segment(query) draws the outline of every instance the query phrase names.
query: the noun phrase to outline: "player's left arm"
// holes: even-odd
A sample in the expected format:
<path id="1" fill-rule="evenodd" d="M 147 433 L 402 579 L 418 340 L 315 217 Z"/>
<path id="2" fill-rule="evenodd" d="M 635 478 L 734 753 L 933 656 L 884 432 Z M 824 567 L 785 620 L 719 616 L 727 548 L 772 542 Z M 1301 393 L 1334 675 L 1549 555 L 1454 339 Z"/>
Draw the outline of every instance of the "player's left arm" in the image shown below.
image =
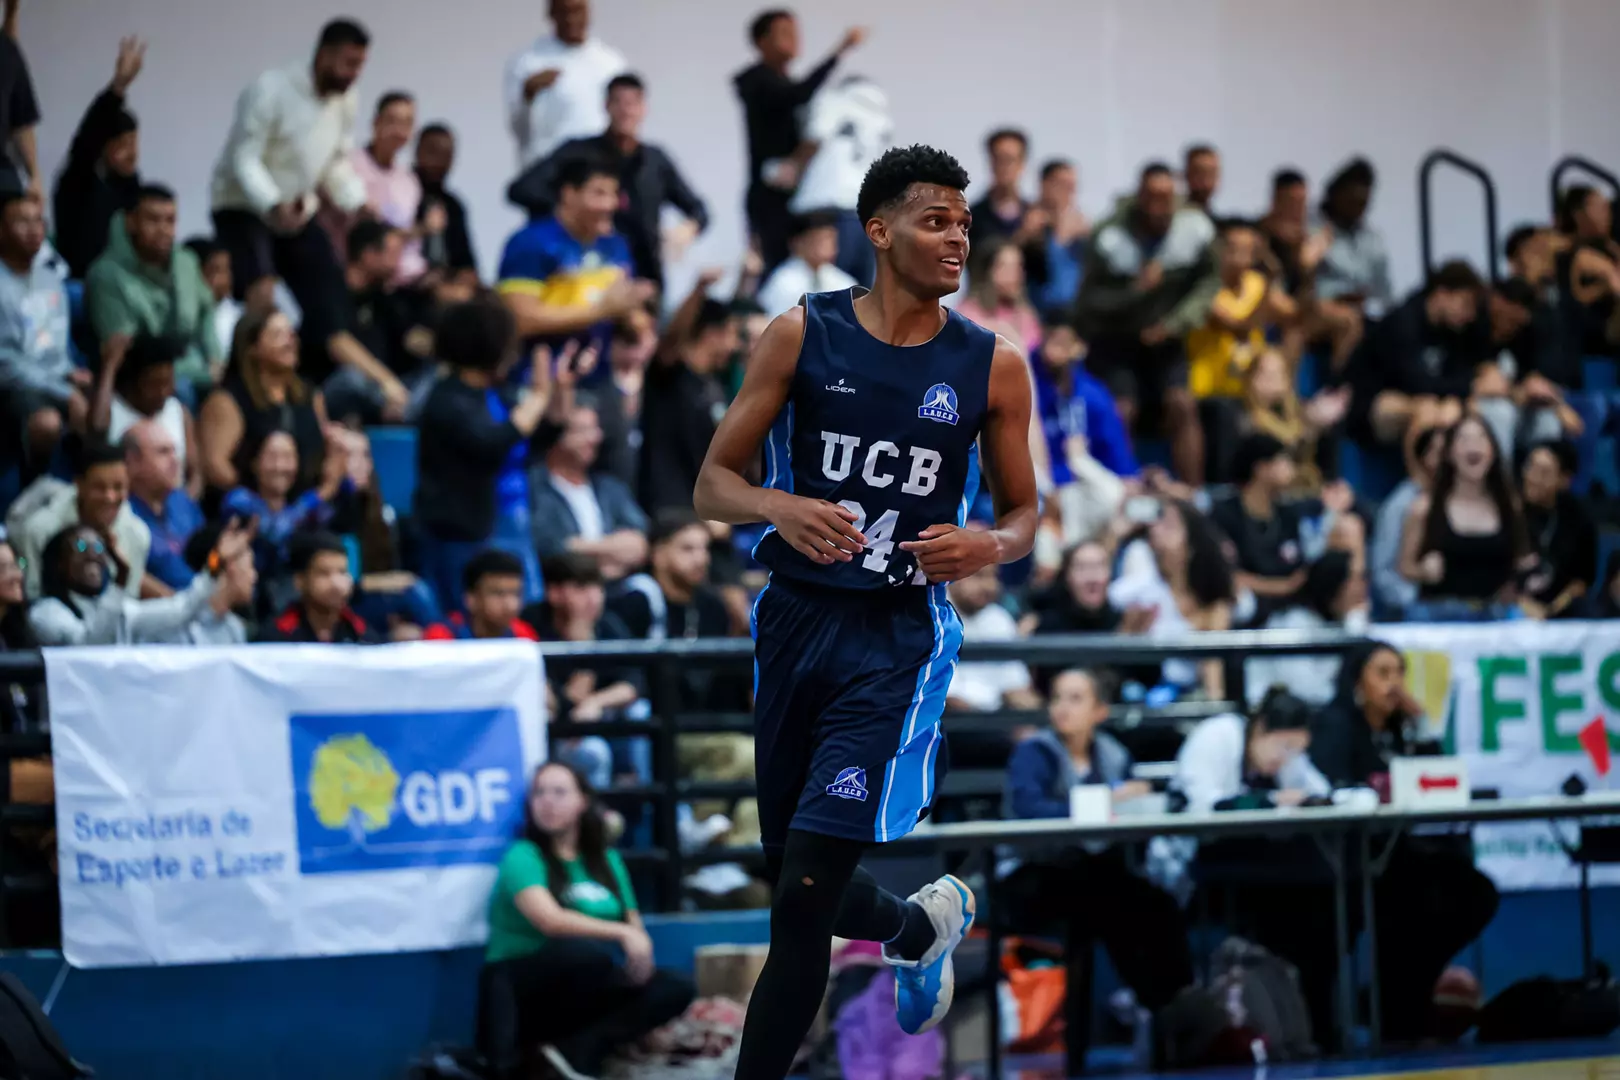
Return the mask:
<path id="1" fill-rule="evenodd" d="M 984 475 L 992 491 L 997 523 L 990 530 L 971 530 L 952 524 L 933 524 L 920 532 L 917 540 L 900 543 L 901 548 L 916 555 L 919 566 L 932 583 L 966 578 L 985 566 L 1014 562 L 1031 552 L 1038 520 L 1038 493 L 1030 449 L 1031 393 L 1028 366 L 1021 349 L 998 335 L 990 373 L 988 411 L 980 439 Z"/>

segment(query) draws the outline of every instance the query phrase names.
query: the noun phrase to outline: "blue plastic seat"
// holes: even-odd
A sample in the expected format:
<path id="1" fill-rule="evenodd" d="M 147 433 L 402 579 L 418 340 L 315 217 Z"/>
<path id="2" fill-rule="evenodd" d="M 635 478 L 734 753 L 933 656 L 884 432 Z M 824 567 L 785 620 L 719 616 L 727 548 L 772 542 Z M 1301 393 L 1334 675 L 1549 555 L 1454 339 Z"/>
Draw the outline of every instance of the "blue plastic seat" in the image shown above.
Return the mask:
<path id="1" fill-rule="evenodd" d="M 411 512 L 418 478 L 417 443 L 418 433 L 413 427 L 372 427 L 366 431 L 370 440 L 378 487 L 385 503 L 401 514 Z"/>

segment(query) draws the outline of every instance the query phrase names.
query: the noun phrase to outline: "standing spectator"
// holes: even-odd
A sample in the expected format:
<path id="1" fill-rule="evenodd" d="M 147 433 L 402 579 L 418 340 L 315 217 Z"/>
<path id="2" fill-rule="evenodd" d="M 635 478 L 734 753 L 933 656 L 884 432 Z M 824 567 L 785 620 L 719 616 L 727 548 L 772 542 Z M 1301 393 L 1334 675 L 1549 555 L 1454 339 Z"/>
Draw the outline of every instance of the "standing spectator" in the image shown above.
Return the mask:
<path id="1" fill-rule="evenodd" d="M 676 258 L 708 224 L 708 211 L 663 148 L 642 141 L 641 130 L 646 114 L 645 85 L 637 75 L 625 73 L 616 76 L 607 84 L 607 131 L 568 141 L 551 154 L 529 167 L 508 187 L 508 199 L 528 212 L 532 220 L 552 214 L 557 203 L 559 174 L 566 163 L 580 157 L 595 157 L 610 165 L 616 175 L 623 200 L 613 225 L 628 243 L 634 275 L 663 286 L 665 249 Z M 667 231 L 660 227 L 661 212 L 666 203 L 684 215 L 687 221 Z"/>
<path id="2" fill-rule="evenodd" d="M 1180 481 L 1197 486 L 1203 482 L 1203 435 L 1196 403 L 1187 385 L 1188 372 L 1183 339 L 1188 332 L 1203 324 L 1218 284 L 1211 252 L 1214 229 L 1207 215 L 1193 208 L 1176 209 L 1174 176 L 1161 162 L 1143 168 L 1135 199 L 1095 233 L 1076 307 L 1077 330 L 1091 345 L 1090 368 L 1122 398 L 1129 400 L 1140 430 L 1162 431 L 1171 440 L 1171 455 Z"/>
<path id="3" fill-rule="evenodd" d="M 894 141 L 889 102 L 883 90 L 867 78 L 851 75 L 832 86 L 824 86 L 811 101 L 803 133 L 804 140 L 817 146 L 787 207 L 793 215 L 800 216 L 820 210 L 835 210 L 838 218 L 838 267 L 863 286 L 870 287 L 877 271 L 875 254 L 856 209 L 859 189 L 869 167 Z"/>
<path id="4" fill-rule="evenodd" d="M 41 553 L 41 596 L 28 610 L 33 633 L 42 646 L 106 645 L 160 642 L 171 640 L 202 614 L 217 590 L 225 567 L 244 553 L 252 539 L 252 524 L 234 525 L 223 532 L 208 562 L 209 573 L 197 575 L 184 591 L 162 598 L 139 599 L 129 580 L 134 570 L 115 545 L 107 543 L 105 535 L 85 524 L 68 524 L 51 537 Z"/>
<path id="5" fill-rule="evenodd" d="M 213 301 L 213 336 L 222 356 L 228 357 L 234 341 L 235 328 L 243 313 L 243 304 L 234 297 L 230 255 L 224 247 L 208 237 L 195 236 L 185 241 L 185 247 L 194 255 Z"/>
<path id="6" fill-rule="evenodd" d="M 115 555 L 128 564 L 127 591 L 131 598 L 149 596 L 142 589 L 151 538 L 148 528 L 127 504 L 128 474 L 122 449 L 99 442 L 83 446 L 76 463 L 74 485 L 60 490 L 22 521 L 13 538 L 17 553 L 24 565 L 29 596 L 40 596 L 42 553 L 47 542 L 70 525 L 83 525 L 107 540 Z"/>
<path id="7" fill-rule="evenodd" d="M 239 297 L 254 307 L 269 307 L 276 275 L 284 280 L 306 318 L 342 292 L 341 270 L 328 235 L 314 218 L 323 192 L 340 212 L 353 214 L 366 204 L 366 192 L 349 159 L 358 106 L 353 87 L 364 64 L 369 43 L 367 32 L 351 19 L 335 19 L 323 27 L 312 62 L 264 72 L 237 99 L 234 119 L 212 179 L 212 201 L 217 238 L 231 252 L 233 279 Z"/>
<path id="8" fill-rule="evenodd" d="M 106 244 L 113 215 L 131 209 L 140 183 L 138 171 L 139 134 L 137 120 L 126 108 L 126 93 L 142 69 L 146 45 L 139 38 L 127 37 L 121 41 L 112 81 L 92 102 L 78 125 L 54 190 L 55 247 L 67 263 L 72 277 L 83 279 Z"/>
<path id="9" fill-rule="evenodd" d="M 354 586 L 347 550 L 341 539 L 329 533 L 315 532 L 298 535 L 291 542 L 289 563 L 298 597 L 269 625 L 261 628 L 259 641 L 289 643 L 376 644 L 379 638 L 349 606 Z"/>
<path id="10" fill-rule="evenodd" d="M 196 569 L 189 564 L 187 554 L 190 539 L 205 526 L 205 516 L 183 486 L 176 442 L 168 429 L 158 422 L 149 419 L 136 422 L 122 438 L 129 489 L 129 506 L 150 531 L 150 544 L 144 567 L 151 580 L 147 587 L 148 595 L 162 595 L 188 587 Z"/>
<path id="11" fill-rule="evenodd" d="M 832 292 L 849 289 L 857 285 L 857 280 L 837 266 L 840 240 L 837 214 L 830 211 L 818 211 L 795 219 L 791 228 L 790 245 L 791 256 L 777 265 L 760 287 L 757 299 L 768 315 L 778 315 L 798 305 L 802 297 L 809 293 Z"/>
<path id="12" fill-rule="evenodd" d="M 797 18 L 787 9 L 769 9 L 754 18 L 748 32 L 760 59 L 734 77 L 733 84 L 744 111 L 749 163 L 746 209 L 749 226 L 767 271 L 787 258 L 792 215 L 789 207 L 792 196 L 818 146 L 801 136 L 799 114 L 826 82 L 840 58 L 865 40 L 864 28 L 848 29 L 834 52 L 804 78 L 795 82 L 787 72 L 801 51 Z"/>
<path id="13" fill-rule="evenodd" d="M 416 103 L 412 95 L 395 89 L 384 94 L 378 99 L 372 123 L 372 138 L 368 145 L 350 150 L 350 165 L 365 187 L 367 204 L 374 209 L 382 223 L 401 233 L 405 242 L 391 283 L 400 286 L 415 284 L 427 270 L 418 223 L 422 197 L 422 186 L 405 153 L 416 127 Z"/>
<path id="14" fill-rule="evenodd" d="M 491 298 L 454 306 L 442 316 L 436 338 L 437 356 L 451 371 L 431 388 L 421 411 L 415 517 L 422 533 L 424 574 L 447 609 L 461 596 L 464 567 L 479 550 L 491 545 L 515 555 L 523 562 L 525 601 L 538 600 L 543 590 L 530 524 L 530 488 L 527 474 L 531 442 L 552 402 L 554 389 L 551 355 L 543 349 L 530 366 L 530 393 L 520 399 L 504 377 L 516 360 L 516 338 L 512 313 Z M 558 410 L 571 406 L 572 387 L 580 368 L 594 367 L 595 355 L 571 345 L 560 354 L 556 378 L 563 392 L 557 395 Z"/>
<path id="15" fill-rule="evenodd" d="M 1387 252 L 1382 236 L 1365 221 L 1375 182 L 1374 168 L 1366 159 L 1358 157 L 1347 163 L 1327 183 L 1320 211 L 1326 231 L 1326 248 L 1316 268 L 1317 325 L 1332 343 L 1332 369 L 1340 372 L 1363 337 L 1366 317 L 1381 315 L 1393 300 Z"/>
<path id="16" fill-rule="evenodd" d="M 1185 149 L 1183 163 L 1183 175 L 1186 191 L 1186 203 L 1204 212 L 1212 221 L 1217 219 L 1211 204 L 1218 189 L 1221 176 L 1221 160 L 1218 152 L 1213 146 L 1206 144 L 1194 144 Z"/>
<path id="17" fill-rule="evenodd" d="M 674 314 L 646 373 L 641 418 L 642 442 L 638 474 L 640 503 L 650 516 L 667 507 L 690 508 L 697 476 L 713 435 L 729 401 L 721 375 L 735 345 L 736 331 L 726 306 L 707 297 L 701 286 L 693 290 Z"/>
<path id="18" fill-rule="evenodd" d="M 1413 465 L 1408 474 L 1385 499 L 1378 510 L 1369 552 L 1369 576 L 1375 613 L 1382 621 L 1399 621 L 1406 607 L 1418 599 L 1418 587 L 1403 576 L 1399 568 L 1403 531 L 1412 503 L 1423 493 L 1429 490 L 1445 453 L 1446 431 L 1439 427 L 1426 427 L 1418 432 L 1413 440 Z"/>
<path id="19" fill-rule="evenodd" d="M 1053 321 L 1067 317 L 1077 296 L 1083 277 L 1087 242 L 1091 232 L 1091 223 L 1076 202 L 1078 178 L 1075 166 L 1065 159 L 1053 159 L 1042 166 L 1037 207 L 1045 217 L 1045 253 L 1046 281 L 1033 291 L 1033 299 L 1044 320 Z"/>
<path id="20" fill-rule="evenodd" d="M 987 137 L 985 145 L 991 168 L 991 184 L 985 196 L 970 208 L 973 215 L 969 238 L 973 244 L 981 245 L 994 236 L 1009 237 L 1014 244 L 1024 248 L 1026 273 L 1038 289 L 1047 279 L 1045 256 L 1045 231 L 1053 223 L 1044 209 L 1026 200 L 1022 192 L 1023 175 L 1028 161 L 1028 136 L 1020 130 L 1007 127 L 993 132 Z"/>
<path id="21" fill-rule="evenodd" d="M 1028 667 L 1018 660 L 964 662 L 956 665 L 947 692 L 947 707 L 956 710 L 991 712 L 1003 709 L 1035 709 L 1041 706 L 1040 695 L 1034 690 Z M 989 566 L 966 578 L 950 583 L 948 596 L 961 617 L 961 638 L 965 641 L 1011 641 L 1020 637 L 1015 618 L 1000 602 L 1001 588 L 997 567 Z"/>
<path id="22" fill-rule="evenodd" d="M 323 386 L 329 414 L 340 421 L 357 419 L 362 423 L 398 423 L 409 418 L 414 395 L 432 371 L 425 355 L 427 336 L 415 326 L 414 313 L 394 285 L 404 244 L 404 235 L 388 226 L 370 219 L 357 222 L 347 236 L 346 294 L 316 315 L 307 315 L 301 329 L 301 370 L 305 376 Z M 342 320 L 331 324 L 325 319 L 335 316 Z"/>
<path id="23" fill-rule="evenodd" d="M 14 193 L 0 193 L 0 404 L 8 430 L 2 434 L 7 444 L 20 432 L 21 446 L 0 445 L 0 451 L 22 453 L 24 485 L 46 470 L 65 428 L 83 432 L 88 418 L 88 402 L 84 392 L 91 382 L 88 372 L 76 366 L 71 350 L 68 302 L 61 263 L 45 246 L 45 230 L 40 199 Z M 8 38 L 0 33 L 0 68 Z"/>
<path id="24" fill-rule="evenodd" d="M 325 444 L 326 411 L 322 394 L 298 375 L 299 343 L 288 316 L 273 309 L 248 311 L 238 326 L 228 367 L 220 385 L 204 401 L 197 424 L 198 449 L 206 487 L 222 493 L 238 485 L 238 452 L 244 444 L 258 445 L 269 431 L 282 430 L 291 434 L 297 447 L 301 470 L 296 487 L 311 485 L 319 475 Z"/>
<path id="25" fill-rule="evenodd" d="M 1533 618 L 1569 617 L 1577 613 L 1582 600 L 1596 581 L 1598 549 L 1596 528 L 1583 500 L 1569 490 L 1577 466 L 1576 449 L 1566 441 L 1536 444 L 1525 454 L 1519 471 L 1527 530 L 1538 550 L 1540 566 L 1527 582 L 1525 595 L 1520 599 L 1520 607 Z"/>
<path id="26" fill-rule="evenodd" d="M 445 621 L 426 627 L 423 640 L 453 640 L 516 639 L 539 641 L 539 633 L 518 615 L 522 606 L 524 568 L 520 559 L 504 551 L 488 549 L 473 557 L 464 568 L 462 604 L 465 615 L 455 611 Z"/>
<path id="27" fill-rule="evenodd" d="M 621 53 L 589 35 L 591 13 L 589 0 L 549 0 L 549 15 L 555 34 L 541 37 L 509 61 L 504 79 L 508 123 L 516 140 L 519 169 L 525 169 L 542 159 L 567 140 L 595 134 L 608 124 L 604 106 L 607 84 L 628 67 Z"/>
<path id="28" fill-rule="evenodd" d="M 1517 575 L 1533 569 L 1537 559 L 1507 468 L 1489 426 L 1477 416 L 1468 415 L 1447 431 L 1444 450 L 1431 490 L 1414 497 L 1403 528 L 1399 570 L 1406 579 L 1419 587 L 1419 602 L 1408 609 L 1408 617 L 1420 621 L 1488 621 L 1500 617 L 1515 600 Z"/>
<path id="29" fill-rule="evenodd" d="M 423 127 L 418 136 L 414 157 L 415 169 L 422 193 L 417 223 L 422 235 L 422 251 L 430 267 L 446 271 L 448 279 L 465 290 L 475 286 L 478 280 L 478 265 L 466 208 L 463 200 L 446 186 L 455 158 L 455 135 L 445 123 L 433 123 Z M 456 303 L 470 299 L 470 294 L 454 296 Z M 443 216 L 442 227 L 436 227 L 440 211 Z"/>
<path id="30" fill-rule="evenodd" d="M 603 434 L 596 410 L 589 401 L 579 401 L 568 414 L 558 439 L 530 472 L 531 510 L 535 544 L 541 558 L 572 551 L 595 559 L 607 580 L 617 581 L 641 566 L 647 557 L 647 520 L 628 485 L 616 477 L 594 470 Z"/>
<path id="31" fill-rule="evenodd" d="M 42 205 L 44 200 L 43 178 L 39 169 L 35 129 L 41 117 L 26 61 L 18 43 L 17 23 L 19 0 L 5 0 L 4 27 L 0 35 L 0 195 L 26 193 Z"/>
<path id="32" fill-rule="evenodd" d="M 1042 338 L 1042 324 L 1027 295 L 1024 250 L 1004 236 L 992 235 L 979 247 L 971 250 L 968 294 L 957 307 L 958 313 L 1016 343 L 1028 356 L 1038 352 Z"/>
<path id="33" fill-rule="evenodd" d="M 554 344 L 572 338 L 588 341 L 600 354 L 608 353 L 614 324 L 638 312 L 656 291 L 650 283 L 633 279 L 630 250 L 625 238 L 614 230 L 614 218 L 620 204 L 619 176 L 615 167 L 597 155 L 573 155 L 557 171 L 557 202 L 553 216 L 528 223 L 508 240 L 500 262 L 498 291 L 516 319 L 517 333 L 524 339 L 543 339 Z"/>
<path id="34" fill-rule="evenodd" d="M 137 190 L 132 208 L 113 217 L 105 250 L 91 265 L 85 288 L 88 320 L 102 348 L 104 362 L 137 335 L 166 336 L 185 344 L 175 366 L 175 375 L 187 398 L 195 400 L 194 391 L 209 386 L 222 375 L 225 353 L 214 334 L 214 301 L 194 252 L 176 244 L 177 205 L 173 191 L 158 185 L 144 185 Z"/>

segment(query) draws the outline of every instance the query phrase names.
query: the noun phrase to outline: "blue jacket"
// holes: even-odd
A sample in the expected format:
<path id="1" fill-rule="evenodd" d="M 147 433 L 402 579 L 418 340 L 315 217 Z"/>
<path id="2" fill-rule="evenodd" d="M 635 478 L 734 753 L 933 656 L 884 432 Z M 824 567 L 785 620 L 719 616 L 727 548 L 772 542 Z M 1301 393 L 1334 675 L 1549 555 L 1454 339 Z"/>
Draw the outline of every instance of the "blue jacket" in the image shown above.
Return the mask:
<path id="1" fill-rule="evenodd" d="M 1133 477 L 1141 473 L 1129 437 L 1117 412 L 1114 398 L 1105 385 L 1077 363 L 1071 370 L 1071 387 L 1066 395 L 1053 380 L 1044 364 L 1035 358 L 1036 403 L 1047 442 L 1054 483 L 1060 485 L 1072 482 L 1064 441 L 1072 435 L 1084 436 L 1091 456 L 1116 476 Z"/>
<path id="2" fill-rule="evenodd" d="M 1090 774 L 1084 777 L 1078 775 L 1068 749 L 1056 733 L 1048 729 L 1040 731 L 1018 744 L 1009 759 L 1002 815 L 1008 819 L 1067 818 L 1070 814 L 1069 790 L 1078 783 L 1121 784 L 1129 778 L 1133 760 L 1124 746 L 1106 732 L 1098 731 L 1093 736 Z"/>

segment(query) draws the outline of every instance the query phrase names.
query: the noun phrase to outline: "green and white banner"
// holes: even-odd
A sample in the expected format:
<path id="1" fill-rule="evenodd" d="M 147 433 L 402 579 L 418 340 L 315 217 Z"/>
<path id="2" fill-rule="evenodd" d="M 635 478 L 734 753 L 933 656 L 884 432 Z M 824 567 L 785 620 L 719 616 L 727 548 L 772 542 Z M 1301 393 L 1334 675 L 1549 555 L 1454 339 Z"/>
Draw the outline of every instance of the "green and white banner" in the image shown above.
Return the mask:
<path id="1" fill-rule="evenodd" d="M 1380 625 L 1370 632 L 1404 651 L 1407 659 L 1409 688 L 1435 725 L 1443 724 L 1448 751 L 1466 758 L 1472 788 L 1496 788 L 1503 798 L 1556 795 L 1570 775 L 1579 774 L 1589 787 L 1604 787 L 1577 736 L 1595 717 L 1605 718 L 1611 750 L 1620 752 L 1620 624 L 1605 622 L 1548 623 L 1517 621 L 1474 625 Z M 1576 822 L 1531 822 L 1477 827 L 1474 834 L 1478 864 L 1503 889 L 1536 889 L 1573 886 L 1579 873 L 1560 842 L 1574 846 L 1579 836 Z M 1594 883 L 1620 883 L 1620 867 L 1593 867 Z M 1620 789 L 1613 773 L 1606 783 Z"/>

